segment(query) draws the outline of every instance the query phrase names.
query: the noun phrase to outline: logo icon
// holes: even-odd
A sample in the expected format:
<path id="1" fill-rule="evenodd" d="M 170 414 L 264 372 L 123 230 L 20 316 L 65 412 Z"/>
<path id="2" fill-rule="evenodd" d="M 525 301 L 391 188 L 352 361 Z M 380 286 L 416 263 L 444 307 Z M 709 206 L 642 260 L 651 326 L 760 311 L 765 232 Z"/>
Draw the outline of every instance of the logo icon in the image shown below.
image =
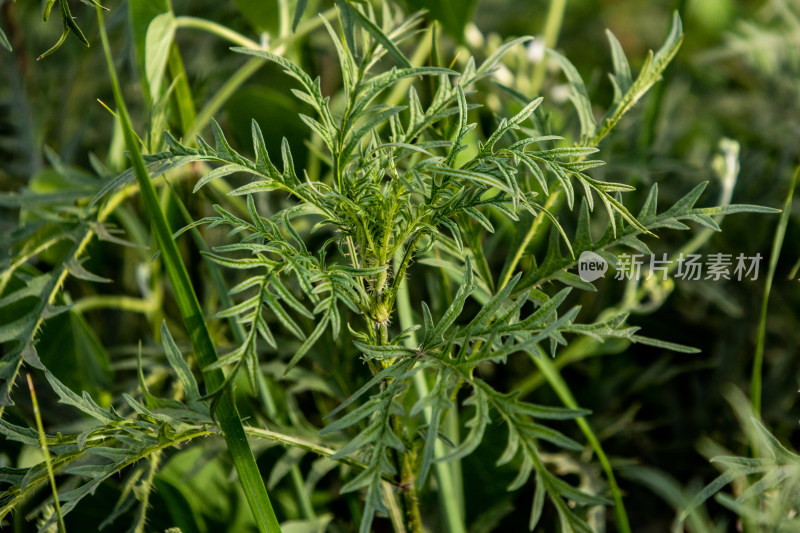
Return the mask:
<path id="1" fill-rule="evenodd" d="M 578 263 L 578 272 L 579 276 L 583 281 L 592 282 L 602 277 L 605 277 L 605 274 L 608 269 L 608 262 L 599 255 L 591 251 L 584 251 L 580 256 Z"/>

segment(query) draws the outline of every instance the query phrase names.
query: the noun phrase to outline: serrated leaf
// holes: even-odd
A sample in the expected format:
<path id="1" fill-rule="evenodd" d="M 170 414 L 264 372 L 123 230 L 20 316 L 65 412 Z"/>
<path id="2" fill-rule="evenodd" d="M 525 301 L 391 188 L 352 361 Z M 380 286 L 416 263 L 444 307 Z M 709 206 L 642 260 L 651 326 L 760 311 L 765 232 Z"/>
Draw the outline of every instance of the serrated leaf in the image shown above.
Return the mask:
<path id="1" fill-rule="evenodd" d="M 512 40 L 505 43 L 499 47 L 488 57 L 486 59 L 476 71 L 474 76 L 465 76 L 467 84 L 474 82 L 475 80 L 490 74 L 492 70 L 499 60 L 507 53 L 509 49 L 517 45 L 533 40 L 533 37 L 528 36 L 524 36 Z M 465 75 L 467 72 L 465 68 Z"/>
<path id="2" fill-rule="evenodd" d="M 235 163 L 225 165 L 212 170 L 199 179 L 194 188 L 193 191 L 195 193 L 206 184 L 212 181 L 232 174 L 238 172 L 252 172 L 250 168 Z"/>
<path id="3" fill-rule="evenodd" d="M 365 137 L 375 129 L 378 125 L 395 116 L 407 107 L 404 106 L 395 106 L 384 109 L 373 115 L 368 116 L 360 127 L 349 134 L 347 143 L 342 150 L 340 156 L 345 162 L 348 159 Z"/>
<path id="4" fill-rule="evenodd" d="M 616 102 L 622 99 L 622 97 L 630 88 L 633 82 L 631 71 L 627 58 L 620 43 L 610 30 L 606 29 L 606 34 L 610 45 L 614 70 L 614 74 L 610 76 L 614 85 L 615 92 L 614 101 Z"/>
<path id="5" fill-rule="evenodd" d="M 397 378 L 404 375 L 414 361 L 410 359 L 403 359 L 382 370 L 374 376 L 365 384 L 338 406 L 327 414 L 324 418 L 330 418 L 334 417 L 341 411 L 345 409 L 372 388 L 383 380 L 389 378 Z"/>
<path id="6" fill-rule="evenodd" d="M 480 186 L 489 187 L 493 187 L 508 193 L 509 195 L 513 195 L 514 191 L 502 180 L 491 174 L 477 171 L 451 168 L 445 167 L 432 166 L 425 169 L 433 174 L 462 178 L 472 182 Z"/>
<path id="7" fill-rule="evenodd" d="M 73 257 L 68 260 L 65 265 L 69 273 L 74 277 L 83 280 L 98 283 L 110 283 L 112 280 L 94 274 L 90 272 L 83 267 L 85 260 L 79 261 Z"/>
<path id="8" fill-rule="evenodd" d="M 639 335 L 633 335 L 629 338 L 634 342 L 668 350 L 676 352 L 692 354 L 701 352 L 700 349 L 680 344 L 647 337 Z"/>
<path id="9" fill-rule="evenodd" d="M 49 371 L 45 371 L 45 377 L 58 397 L 60 402 L 74 407 L 100 421 L 105 424 L 109 424 L 118 418 L 111 412 L 104 410 L 93 401 L 86 393 L 81 397 L 74 393 L 53 375 Z"/>
<path id="10" fill-rule="evenodd" d="M 500 307 L 509 300 L 514 289 L 523 274 L 519 273 L 509 281 L 501 290 L 491 297 L 489 301 L 484 305 L 478 313 L 462 331 L 461 334 L 466 337 L 473 335 L 489 321 L 495 314 Z"/>

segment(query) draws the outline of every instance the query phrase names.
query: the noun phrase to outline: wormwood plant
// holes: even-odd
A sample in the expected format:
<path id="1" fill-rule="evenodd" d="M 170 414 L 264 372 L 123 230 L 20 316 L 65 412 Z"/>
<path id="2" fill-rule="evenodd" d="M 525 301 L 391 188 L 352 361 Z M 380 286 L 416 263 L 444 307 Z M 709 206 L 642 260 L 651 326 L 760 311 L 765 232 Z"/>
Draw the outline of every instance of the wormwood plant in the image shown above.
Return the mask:
<path id="1" fill-rule="evenodd" d="M 1 467 L 0 520 L 48 481 L 50 470 L 62 478 L 59 513 L 44 514 L 44 530 L 119 472 L 127 475 L 119 505 L 105 523 L 111 523 L 138 503 L 134 530 L 143 530 L 153 480 L 168 451 L 204 435 L 223 434 L 259 528 L 274 532 L 278 524 L 244 435 L 324 457 L 327 470 L 338 467 L 343 493 L 363 494 L 359 531 L 370 531 L 376 514 L 389 516 L 396 531 L 423 531 L 420 501 L 436 490 L 448 531 L 466 531 L 456 485 L 459 461 L 477 450 L 495 421 L 504 427 L 507 447 L 495 461 L 517 471 L 508 490 L 534 484 L 529 527 L 535 529 L 548 499 L 564 531 L 590 531 L 595 508 L 613 504 L 619 531 L 629 530 L 623 502 L 609 462 L 586 421 L 590 410 L 530 403 L 513 390 L 498 390 L 485 375 L 487 369 L 525 355 L 543 362 L 576 338 L 619 339 L 680 351 L 693 349 L 639 335 L 624 313 L 585 322 L 569 291 L 594 289 L 570 271 L 582 251 L 595 251 L 614 265 L 617 250 L 650 251 L 640 238 L 661 229 L 687 229 L 685 221 L 718 230 L 714 215 L 767 209 L 750 206 L 695 207 L 705 185 L 700 184 L 669 208 L 659 211 L 656 185 L 635 216 L 622 198 L 633 186 L 592 178 L 597 146 L 657 80 L 679 48 L 683 32 L 677 14 L 663 48 L 649 55 L 635 79 L 617 40 L 609 34 L 613 60 L 614 101 L 598 124 L 583 81 L 568 59 L 551 51 L 569 82 L 581 133 L 553 135 L 541 113 L 542 97 L 524 99 L 517 114 L 498 120 L 483 140 L 471 115 L 474 99 L 508 50 L 531 39 L 509 40 L 481 62 L 470 57 L 460 71 L 437 65 L 413 66 L 402 50 L 414 40 L 421 16 L 400 17 L 388 6 L 379 18 L 368 4 L 338 2 L 338 25 L 321 18 L 338 57 L 343 89 L 335 100 L 323 95 L 322 82 L 273 49 L 236 47 L 232 51 L 276 63 L 298 84 L 291 93 L 314 112 L 300 117 L 313 134 L 312 149 L 325 170 L 314 177 L 296 167 L 288 141 L 270 155 L 260 124 L 252 122 L 252 157 L 234 149 L 217 123 L 212 122 L 213 143 L 165 135 L 165 150 L 143 156 L 122 99 L 104 33 L 103 38 L 132 169 L 114 178 L 95 158 L 95 176 L 67 168 L 53 156 L 50 162 L 69 186 L 52 196 L 31 191 L 2 197 L 6 205 L 18 205 L 33 214 L 12 236 L 15 251 L 0 279 L 0 309 L 20 316 L 0 327 L 0 340 L 7 348 L 0 367 L 3 406 L 10 405 L 12 387 L 23 365 L 41 370 L 59 400 L 93 419 L 80 433 L 53 436 L 0 419 L 0 431 L 7 439 L 37 446 L 43 437 L 53 460 L 25 468 Z M 135 178 L 203 377 L 199 384 L 190 363 L 196 360 L 177 343 L 166 323 L 159 328 L 163 351 L 179 386 L 174 398 L 160 398 L 151 392 L 140 356 L 137 393 L 131 391 L 104 408 L 89 393 L 76 394 L 43 365 L 36 353 L 36 334 L 46 320 L 71 310 L 55 298 L 67 276 L 90 282 L 103 281 L 83 266 L 87 244 L 95 237 L 121 245 L 106 220 L 131 193 Z M 319 432 L 286 389 L 287 414 L 276 414 L 269 397 L 311 365 L 332 366 L 359 359 L 371 374 L 363 385 L 315 386 L 325 423 Z M 186 179 L 196 176 L 185 168 L 202 169 L 193 190 L 199 194 L 212 187 L 228 191 L 225 203 L 172 235 L 151 178 Z M 552 457 L 583 450 L 584 446 L 557 429 L 558 420 L 576 420 L 601 463 L 608 487 L 576 486 L 559 476 Z M 222 292 L 209 329 L 175 241 L 190 232 L 216 280 L 233 280 Z M 498 224 L 516 223 L 524 211 L 532 217 L 502 269 L 495 273 L 482 244 Z M 242 424 L 233 388 L 241 372 L 270 412 L 269 429 Z M 412 303 L 407 281 L 430 266 L 441 268 L 445 283 L 455 282 L 455 292 Z M 55 243 L 67 243 L 62 260 L 49 272 L 39 272 L 30 261 Z M 529 242 L 549 227 L 552 233 L 545 257 L 538 261 L 527 251 Z M 270 478 L 283 476 L 299 462 L 296 454 L 276 465 Z M 465 412 L 464 435 L 445 431 L 444 423 Z M 571 237 L 560 223 L 576 210 L 578 219 Z M 606 225 L 600 239 L 593 239 L 590 223 Z M 310 502 L 305 517 L 315 518 Z M 232 347 L 217 358 L 217 348 Z"/>
<path id="2" fill-rule="evenodd" d="M 751 404 L 737 388 L 730 387 L 725 396 L 743 428 L 743 433 L 754 446 L 753 457 L 744 457 L 734 455 L 721 446 L 708 440 L 701 445 L 705 453 L 714 454 L 710 461 L 721 471 L 720 475 L 690 499 L 686 503 L 675 524 L 676 530 L 686 524 L 698 531 L 711 531 L 711 527 L 703 522 L 694 511 L 712 496 L 723 506 L 740 517 L 740 527 L 755 531 L 796 531 L 800 525 L 797 517 L 800 467 L 800 455 L 784 446 L 753 414 Z M 735 485 L 732 495 L 720 491 L 729 484 Z"/>

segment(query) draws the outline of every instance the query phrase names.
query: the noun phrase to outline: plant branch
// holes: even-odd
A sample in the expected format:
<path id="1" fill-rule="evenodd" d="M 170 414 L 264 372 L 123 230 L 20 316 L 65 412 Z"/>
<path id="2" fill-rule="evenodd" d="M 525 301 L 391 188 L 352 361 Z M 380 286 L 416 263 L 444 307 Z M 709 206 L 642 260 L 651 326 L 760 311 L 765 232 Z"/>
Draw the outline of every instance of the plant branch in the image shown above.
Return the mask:
<path id="1" fill-rule="evenodd" d="M 451 533 L 466 533 L 466 527 L 464 521 L 464 510 L 460 502 L 463 502 L 463 494 L 459 494 L 461 486 L 454 483 L 454 471 L 459 465 L 459 461 L 455 460 L 448 462 L 436 462 L 435 458 L 444 456 L 446 451 L 441 440 L 437 439 L 434 445 L 434 460 L 433 467 L 437 482 L 439 502 L 442 508 L 447 531 Z M 412 314 L 407 280 L 402 280 L 399 285 L 397 297 L 397 306 L 400 328 L 404 331 L 414 325 Z M 427 397 L 429 393 L 429 387 L 423 371 L 413 374 L 413 384 L 417 398 Z M 418 340 L 415 331 L 411 331 L 405 342 L 407 347 L 414 349 L 418 347 Z M 423 410 L 423 424 L 429 424 L 432 414 L 432 408 L 429 404 Z"/>

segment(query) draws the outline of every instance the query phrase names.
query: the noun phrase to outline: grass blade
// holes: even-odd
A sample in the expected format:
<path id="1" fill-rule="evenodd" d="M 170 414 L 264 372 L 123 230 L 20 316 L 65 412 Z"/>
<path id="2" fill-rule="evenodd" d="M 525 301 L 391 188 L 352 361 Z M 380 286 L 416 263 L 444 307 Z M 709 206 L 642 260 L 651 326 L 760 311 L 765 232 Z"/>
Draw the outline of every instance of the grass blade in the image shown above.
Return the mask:
<path id="1" fill-rule="evenodd" d="M 800 165 L 798 165 L 793 175 L 774 237 L 762 301 L 751 380 L 751 402 L 754 416 L 759 419 L 761 414 L 762 371 L 764 354 L 767 314 L 769 297 L 779 257 L 791 212 L 792 197 L 800 174 Z"/>
<path id="2" fill-rule="evenodd" d="M 125 142 L 138 183 L 143 204 L 151 222 L 174 293 L 179 308 L 201 367 L 206 368 L 217 360 L 217 353 L 209 333 L 196 295 L 156 194 L 155 188 L 146 169 L 122 95 L 112 60 L 101 8 L 96 7 L 101 38 L 120 120 L 122 124 Z M 230 392 L 225 392 L 219 402 L 216 415 L 254 517 L 260 532 L 279 533 L 280 528 L 254 457 Z M 208 390 L 218 390 L 225 380 L 221 370 L 209 370 L 202 373 Z"/>
<path id="3" fill-rule="evenodd" d="M 35 418 L 39 435 L 39 440 L 42 450 L 53 494 L 55 512 L 57 519 L 59 533 L 66 533 L 66 529 L 60 505 L 50 453 L 48 448 L 38 403 L 33 383 L 30 374 L 26 375 Z"/>

